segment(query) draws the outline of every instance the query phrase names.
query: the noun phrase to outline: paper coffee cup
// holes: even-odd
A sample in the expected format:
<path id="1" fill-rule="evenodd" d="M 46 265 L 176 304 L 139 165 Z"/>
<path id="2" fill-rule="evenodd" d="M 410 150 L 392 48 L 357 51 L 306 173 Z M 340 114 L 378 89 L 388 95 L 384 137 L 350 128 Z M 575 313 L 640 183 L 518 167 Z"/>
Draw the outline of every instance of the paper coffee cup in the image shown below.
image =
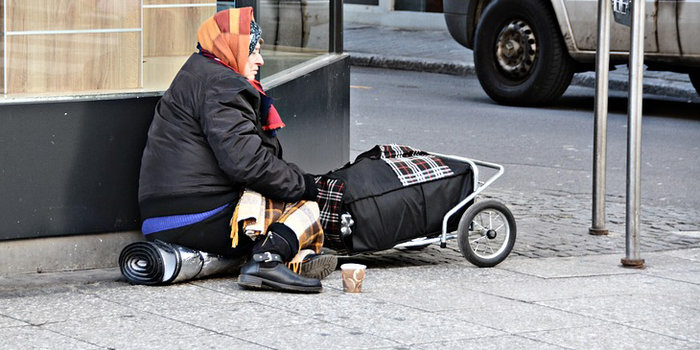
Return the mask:
<path id="1" fill-rule="evenodd" d="M 341 265 L 341 274 L 343 286 L 344 291 L 348 293 L 360 293 L 361 291 L 363 280 L 365 276 L 366 266 L 361 264 L 349 263 Z"/>

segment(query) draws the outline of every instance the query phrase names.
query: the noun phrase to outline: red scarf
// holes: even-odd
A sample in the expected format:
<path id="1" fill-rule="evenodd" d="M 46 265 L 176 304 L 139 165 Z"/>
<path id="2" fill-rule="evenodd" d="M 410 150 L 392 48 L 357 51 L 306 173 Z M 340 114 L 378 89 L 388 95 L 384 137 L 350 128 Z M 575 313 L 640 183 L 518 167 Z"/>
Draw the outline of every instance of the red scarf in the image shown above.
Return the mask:
<path id="1" fill-rule="evenodd" d="M 285 127 L 285 125 L 276 109 L 272 103 L 273 99 L 267 96 L 264 91 L 260 82 L 256 80 L 248 80 L 256 89 L 261 95 L 262 99 L 262 106 L 261 111 L 263 124 L 262 128 L 266 131 L 276 130 Z"/>

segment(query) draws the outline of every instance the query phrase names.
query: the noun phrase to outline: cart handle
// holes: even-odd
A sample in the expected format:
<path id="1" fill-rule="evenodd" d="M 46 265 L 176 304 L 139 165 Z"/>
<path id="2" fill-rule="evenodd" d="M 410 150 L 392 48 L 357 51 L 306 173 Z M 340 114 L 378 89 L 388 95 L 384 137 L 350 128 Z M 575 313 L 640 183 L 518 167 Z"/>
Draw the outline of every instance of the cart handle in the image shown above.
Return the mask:
<path id="1" fill-rule="evenodd" d="M 460 210 L 490 185 L 504 173 L 504 167 L 499 164 L 451 155 L 445 155 L 431 152 L 433 155 L 454 160 L 468 163 L 472 167 L 473 175 L 474 191 L 444 215 L 442 225 L 442 233 L 440 237 L 440 244 L 443 249 L 446 245 L 447 238 L 447 227 L 448 221 L 454 214 Z M 479 169 L 478 169 L 477 165 L 487 168 L 496 169 L 497 173 L 493 175 L 481 185 L 479 185 L 478 178 Z"/>

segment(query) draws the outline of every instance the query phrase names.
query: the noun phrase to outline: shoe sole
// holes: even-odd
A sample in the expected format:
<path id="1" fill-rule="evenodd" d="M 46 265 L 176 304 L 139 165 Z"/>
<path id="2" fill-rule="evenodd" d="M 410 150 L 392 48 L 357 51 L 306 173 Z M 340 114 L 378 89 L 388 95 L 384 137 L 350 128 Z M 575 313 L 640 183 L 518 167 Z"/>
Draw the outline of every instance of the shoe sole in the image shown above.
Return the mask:
<path id="1" fill-rule="evenodd" d="M 322 286 L 316 287 L 309 287 L 290 285 L 284 284 L 266 279 L 255 276 L 243 274 L 239 275 L 238 284 L 244 287 L 252 289 L 266 289 L 271 290 L 286 291 L 306 293 L 317 293 L 322 291 Z"/>
<path id="2" fill-rule="evenodd" d="M 338 259 L 337 260 L 337 256 L 328 254 L 322 254 L 308 262 L 301 264 L 301 270 L 300 275 L 304 277 L 312 278 L 322 280 L 333 272 L 336 268 Z"/>

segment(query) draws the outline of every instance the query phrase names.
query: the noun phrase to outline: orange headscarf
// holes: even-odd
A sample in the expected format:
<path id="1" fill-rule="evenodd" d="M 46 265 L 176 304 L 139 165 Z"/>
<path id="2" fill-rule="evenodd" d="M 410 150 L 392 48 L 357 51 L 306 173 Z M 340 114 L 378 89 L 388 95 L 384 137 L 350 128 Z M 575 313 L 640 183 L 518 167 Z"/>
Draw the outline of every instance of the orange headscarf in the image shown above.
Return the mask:
<path id="1" fill-rule="evenodd" d="M 197 33 L 197 38 L 200 45 L 203 49 L 211 53 L 236 71 L 242 73 L 248 59 L 249 54 L 250 36 L 250 24 L 254 20 L 252 7 L 246 7 L 242 8 L 232 8 L 218 12 L 213 16 L 204 21 Z"/>
<path id="2" fill-rule="evenodd" d="M 204 52 L 199 52 L 207 57 L 214 55 L 221 63 L 242 75 L 250 53 L 251 22 L 254 21 L 252 6 L 251 7 L 233 8 L 218 12 L 203 23 L 198 30 L 197 35 L 200 47 Z M 274 134 L 276 130 L 285 126 L 278 112 L 272 104 L 272 98 L 267 97 L 261 85 L 257 80 L 249 80 L 252 86 L 260 93 L 262 102 L 261 107 L 262 128 L 266 131 L 270 131 Z"/>

